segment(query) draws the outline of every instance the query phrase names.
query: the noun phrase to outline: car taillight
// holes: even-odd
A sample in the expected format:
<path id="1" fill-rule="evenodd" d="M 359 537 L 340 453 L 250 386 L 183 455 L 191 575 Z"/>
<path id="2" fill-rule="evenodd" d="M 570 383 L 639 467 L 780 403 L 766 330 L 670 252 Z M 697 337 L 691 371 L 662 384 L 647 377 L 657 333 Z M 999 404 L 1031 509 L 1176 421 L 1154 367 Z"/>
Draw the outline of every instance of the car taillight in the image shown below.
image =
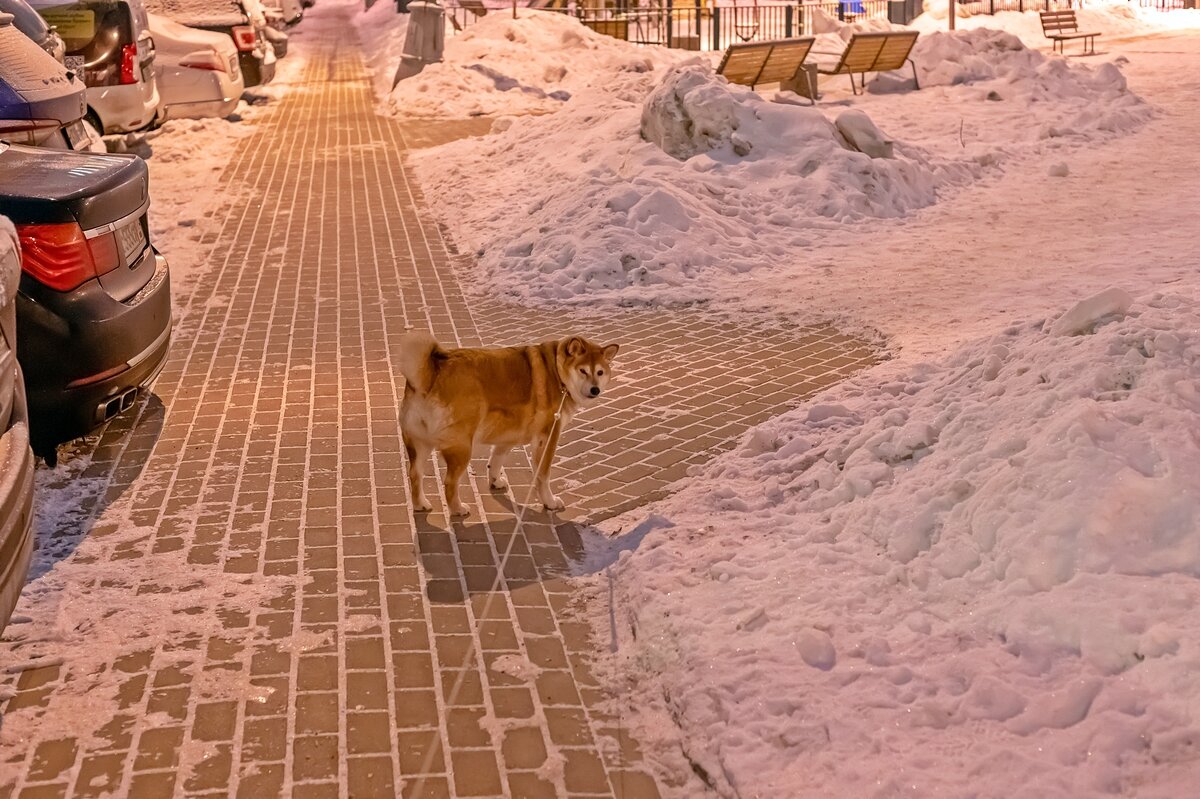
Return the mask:
<path id="1" fill-rule="evenodd" d="M 254 50 L 257 42 L 256 34 L 254 28 L 249 26 L 234 26 L 231 31 L 235 44 L 240 52 L 248 52 Z"/>
<path id="2" fill-rule="evenodd" d="M 115 234 L 109 232 L 88 240 L 78 223 L 60 223 L 56 224 L 33 224 L 16 226 L 21 247 L 22 269 L 37 281 L 54 290 L 64 292 L 73 290 L 85 282 L 111 271 L 121 264 Z"/>
<path id="3" fill-rule="evenodd" d="M 226 64 L 224 60 L 216 50 L 205 52 L 198 52 L 190 54 L 179 61 L 181 67 L 222 72 L 226 72 Z"/>
<path id="4" fill-rule="evenodd" d="M 122 54 L 120 70 L 120 85 L 127 85 L 138 83 L 136 65 L 136 60 L 138 52 L 136 44 L 129 44 L 122 47 Z"/>

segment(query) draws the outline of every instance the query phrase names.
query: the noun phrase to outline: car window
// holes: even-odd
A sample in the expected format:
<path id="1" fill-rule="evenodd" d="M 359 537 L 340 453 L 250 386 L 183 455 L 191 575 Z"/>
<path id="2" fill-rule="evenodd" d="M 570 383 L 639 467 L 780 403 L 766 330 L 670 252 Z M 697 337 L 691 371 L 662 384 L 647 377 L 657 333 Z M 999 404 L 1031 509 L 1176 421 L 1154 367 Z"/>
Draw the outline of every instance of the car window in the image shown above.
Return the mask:
<path id="1" fill-rule="evenodd" d="M 45 6 L 39 9 L 42 16 L 48 24 L 54 27 L 65 43 L 68 54 L 83 56 L 87 64 L 106 62 L 120 57 L 120 47 L 133 43 L 131 14 L 128 5 L 119 2 L 103 3 L 90 2 Z"/>
<path id="2" fill-rule="evenodd" d="M 41 42 L 45 37 L 48 31 L 48 27 L 39 14 L 34 10 L 23 0 L 0 0 L 0 12 L 14 15 L 14 24 L 23 34 L 37 42 Z"/>

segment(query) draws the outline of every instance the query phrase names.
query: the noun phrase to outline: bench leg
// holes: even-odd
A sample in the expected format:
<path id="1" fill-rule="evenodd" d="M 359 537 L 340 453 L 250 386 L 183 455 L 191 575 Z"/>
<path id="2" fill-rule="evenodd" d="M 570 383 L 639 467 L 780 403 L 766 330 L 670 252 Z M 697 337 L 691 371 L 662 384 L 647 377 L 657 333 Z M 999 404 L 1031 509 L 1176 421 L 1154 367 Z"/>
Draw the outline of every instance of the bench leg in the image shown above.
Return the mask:
<path id="1" fill-rule="evenodd" d="M 914 86 L 915 90 L 919 90 L 920 88 L 915 62 L 911 59 L 906 59 L 912 68 L 913 75 L 914 81 Z"/>
<path id="2" fill-rule="evenodd" d="M 809 87 L 809 97 L 811 106 L 815 106 L 818 94 L 817 93 L 817 77 L 811 72 L 802 68 Z"/>

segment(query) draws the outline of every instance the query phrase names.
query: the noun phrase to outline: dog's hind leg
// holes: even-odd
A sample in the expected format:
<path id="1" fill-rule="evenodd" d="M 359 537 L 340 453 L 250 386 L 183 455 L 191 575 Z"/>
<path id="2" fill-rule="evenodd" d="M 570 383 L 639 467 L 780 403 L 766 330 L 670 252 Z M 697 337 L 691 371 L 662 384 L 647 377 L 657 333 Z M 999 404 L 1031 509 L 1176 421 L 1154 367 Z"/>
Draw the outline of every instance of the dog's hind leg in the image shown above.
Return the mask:
<path id="1" fill-rule="evenodd" d="M 442 452 L 446 463 L 445 490 L 445 496 L 450 516 L 464 516 L 469 515 L 469 511 L 458 498 L 459 483 L 469 463 L 471 455 L 471 447 L 447 449 Z"/>
<path id="2" fill-rule="evenodd" d="M 508 488 L 508 483 L 503 475 L 504 463 L 507 456 L 511 448 L 507 446 L 496 445 L 492 447 L 492 452 L 488 462 L 488 469 L 489 483 L 491 488 L 497 490 L 502 490 Z"/>
<path id="3" fill-rule="evenodd" d="M 428 512 L 433 508 L 423 490 L 423 467 L 428 460 L 431 453 L 429 449 L 420 446 L 405 434 L 403 440 L 409 463 L 409 482 L 414 511 L 419 512 Z"/>
<path id="4" fill-rule="evenodd" d="M 559 439 L 557 423 L 551 431 L 549 436 L 539 436 L 536 442 L 535 451 L 535 483 L 539 497 L 547 510 L 561 510 L 566 506 L 553 492 L 550 487 L 550 471 Z"/>

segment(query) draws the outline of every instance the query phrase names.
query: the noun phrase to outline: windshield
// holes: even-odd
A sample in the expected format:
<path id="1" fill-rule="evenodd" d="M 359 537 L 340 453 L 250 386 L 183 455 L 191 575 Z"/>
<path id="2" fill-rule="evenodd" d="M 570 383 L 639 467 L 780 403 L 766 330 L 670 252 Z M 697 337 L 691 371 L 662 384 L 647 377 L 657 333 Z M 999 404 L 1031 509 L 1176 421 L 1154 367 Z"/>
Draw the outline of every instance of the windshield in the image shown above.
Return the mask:
<path id="1" fill-rule="evenodd" d="M 124 3 L 108 2 L 68 3 L 39 6 L 39 11 L 44 19 L 64 40 L 68 54 L 83 54 L 89 64 L 106 60 L 114 54 L 119 54 L 120 47 L 133 41 L 129 8 Z"/>
<path id="2" fill-rule="evenodd" d="M 28 37 L 36 42 L 42 42 L 48 32 L 48 28 L 38 13 L 31 8 L 24 0 L 0 0 L 0 12 L 7 13 L 13 15 L 15 27 Z"/>

